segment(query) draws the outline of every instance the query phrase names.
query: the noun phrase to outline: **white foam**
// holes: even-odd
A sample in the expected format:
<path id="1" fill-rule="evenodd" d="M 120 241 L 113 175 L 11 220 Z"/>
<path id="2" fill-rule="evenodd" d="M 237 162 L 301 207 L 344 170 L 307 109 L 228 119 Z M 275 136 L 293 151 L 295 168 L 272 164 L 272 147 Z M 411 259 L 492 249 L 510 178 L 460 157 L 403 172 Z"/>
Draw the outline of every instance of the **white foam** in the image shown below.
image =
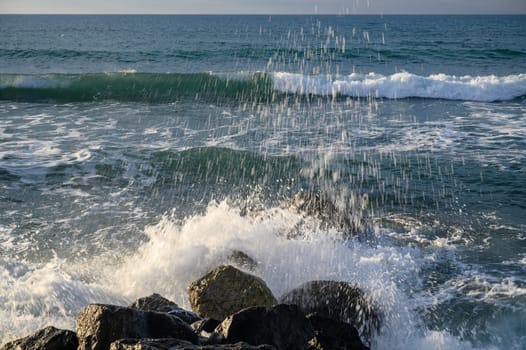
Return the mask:
<path id="1" fill-rule="evenodd" d="M 513 265 L 520 266 L 524 269 L 526 269 L 526 253 L 521 255 L 522 257 L 523 258 L 518 258 L 515 260 L 507 260 L 502 262 L 502 264 L 507 265 Z"/>
<path id="2" fill-rule="evenodd" d="M 275 295 L 279 296 L 302 283 L 312 280 L 323 279 L 350 281 L 358 284 L 382 310 L 385 319 L 381 335 L 373 341 L 374 349 L 408 348 L 413 349 L 471 349 L 470 344 L 459 340 L 445 331 L 439 332 L 428 331 L 414 311 L 415 307 L 421 306 L 422 301 L 408 298 L 398 287 L 399 281 L 418 280 L 418 273 L 422 264 L 420 250 L 386 245 L 373 247 L 356 241 L 346 242 L 339 240 L 337 232 L 319 230 L 316 222 L 308 222 L 304 237 L 300 239 L 286 239 L 282 234 L 296 225 L 301 218 L 298 214 L 281 208 L 266 209 L 256 217 L 240 216 L 238 209 L 229 206 L 226 202 L 212 203 L 204 214 L 181 220 L 172 215 L 163 217 L 158 224 L 147 228 L 148 241 L 141 246 L 137 254 L 126 259 L 119 269 L 108 272 L 113 278 L 114 288 L 130 299 L 156 292 L 166 296 L 185 307 L 189 307 L 186 288 L 189 282 L 205 273 L 209 269 L 224 261 L 231 250 L 242 250 L 259 262 L 255 273 L 265 280 Z"/>
<path id="3" fill-rule="evenodd" d="M 37 330 L 50 325 L 60 328 L 74 330 L 76 314 L 85 306 L 92 302 L 122 303 L 124 299 L 114 295 L 100 285 L 88 283 L 74 278 L 77 274 L 71 272 L 67 265 L 71 265 L 57 258 L 53 259 L 45 264 L 25 264 L 15 261 L 0 261 L 0 344 L 31 334 Z"/>
<path id="4" fill-rule="evenodd" d="M 462 277 L 450 282 L 453 287 L 454 285 L 454 290 L 463 292 L 471 298 L 481 301 L 493 301 L 503 297 L 508 298 L 512 298 L 526 295 L 526 287 L 521 286 L 522 283 L 511 277 L 502 278 L 497 278 L 479 273 L 472 273 L 472 276 Z"/>
<path id="5" fill-rule="evenodd" d="M 87 148 L 65 152 L 64 147 L 62 143 L 54 140 L 40 140 L 32 139 L 30 140 L 20 140 L 3 143 L 4 151 L 0 153 L 0 165 L 11 173 L 26 179 L 37 177 L 45 176 L 51 168 L 64 164 L 81 163 L 86 161 L 93 157 L 91 150 Z M 16 159 L 7 162 L 2 161 L 1 157 L 7 156 Z"/>
<path id="6" fill-rule="evenodd" d="M 77 312 L 89 303 L 102 302 L 126 305 L 133 299 L 156 292 L 188 308 L 187 285 L 211 268 L 225 262 L 231 250 L 242 250 L 260 263 L 254 272 L 265 280 L 275 295 L 279 296 L 304 282 L 319 279 L 341 280 L 357 283 L 380 308 L 383 315 L 382 333 L 372 340 L 372 349 L 473 349 L 470 343 L 459 339 L 445 330 L 429 330 L 419 318 L 417 309 L 431 306 L 429 298 L 406 293 L 401 289 L 421 284 L 419 275 L 428 255 L 418 248 L 400 247 L 383 240 L 376 245 L 365 244 L 357 240 L 341 241 L 338 231 L 322 230 L 315 219 L 305 218 L 294 211 L 279 207 L 263 209 L 254 215 L 241 216 L 239 208 L 231 206 L 226 201 L 219 203 L 211 202 L 205 212 L 186 218 L 178 218 L 175 212 L 162 217 L 158 223 L 145 229 L 147 239 L 136 252 L 108 252 L 108 256 L 67 262 L 55 257 L 46 263 L 30 265 L 0 260 L 0 343 L 28 334 L 49 324 L 72 330 Z M 297 225 L 302 220 L 306 220 L 303 227 L 304 236 L 297 239 L 287 239 L 283 234 Z M 513 285 L 503 284 L 496 294 Z"/>
<path id="7" fill-rule="evenodd" d="M 118 71 L 118 73 L 130 74 L 134 74 L 137 73 L 137 70 L 132 68 L 127 68 L 129 69 L 123 69 Z"/>
<path id="8" fill-rule="evenodd" d="M 526 94 L 526 74 L 521 74 L 499 77 L 494 75 L 484 76 L 457 76 L 442 74 L 436 74 L 427 76 L 421 76 L 405 72 L 397 73 L 387 76 L 375 73 L 363 74 L 354 73 L 347 76 L 310 76 L 297 73 L 277 72 L 273 74 L 274 87 L 279 91 L 297 94 L 310 94 L 328 96 L 335 96 L 339 95 L 355 97 L 365 97 L 398 99 L 412 97 L 472 101 L 486 101 L 509 100 Z"/>

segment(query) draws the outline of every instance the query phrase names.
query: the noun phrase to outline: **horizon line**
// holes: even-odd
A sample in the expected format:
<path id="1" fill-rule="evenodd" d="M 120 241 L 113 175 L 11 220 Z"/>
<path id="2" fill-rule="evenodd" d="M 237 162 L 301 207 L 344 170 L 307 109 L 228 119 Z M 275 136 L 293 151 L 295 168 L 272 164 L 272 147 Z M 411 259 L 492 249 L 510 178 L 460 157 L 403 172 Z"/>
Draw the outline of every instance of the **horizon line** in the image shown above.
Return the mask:
<path id="1" fill-rule="evenodd" d="M 112 12 L 108 13 L 98 12 L 51 12 L 47 13 L 37 12 L 0 12 L 0 15 L 164 15 L 169 16 L 173 15 L 182 16 L 195 16 L 199 15 L 212 16 L 318 16 L 363 16 L 419 16 L 423 15 L 436 16 L 493 16 L 497 15 L 512 16 L 526 16 L 526 12 L 522 13 L 511 13 L 507 12 L 497 13 L 431 13 L 424 12 L 420 13 L 162 13 L 156 12 L 146 13 L 132 12 L 126 13 Z"/>

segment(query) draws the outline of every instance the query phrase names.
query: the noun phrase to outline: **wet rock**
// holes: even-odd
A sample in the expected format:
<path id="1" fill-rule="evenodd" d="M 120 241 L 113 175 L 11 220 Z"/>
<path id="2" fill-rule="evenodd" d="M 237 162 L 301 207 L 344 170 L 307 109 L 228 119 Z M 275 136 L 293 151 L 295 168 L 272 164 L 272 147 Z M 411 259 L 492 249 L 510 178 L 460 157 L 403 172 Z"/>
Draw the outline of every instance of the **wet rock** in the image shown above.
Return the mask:
<path id="1" fill-rule="evenodd" d="M 275 304 L 276 300 L 272 293 L 264 281 L 260 278 L 239 270 L 232 266 L 227 265 L 217 267 L 201 278 L 191 283 L 188 289 L 190 302 L 193 311 L 202 316 L 222 320 L 229 315 L 248 307 L 257 306 L 270 306 Z"/>
<path id="2" fill-rule="evenodd" d="M 333 281 L 313 281 L 306 283 L 282 296 L 279 301 L 281 303 L 298 305 L 306 314 L 317 313 L 322 316 L 348 323 L 356 327 L 365 338 L 369 338 L 373 333 L 379 330 L 380 326 L 380 320 L 379 313 L 375 309 L 367 300 L 364 293 L 355 285 L 347 282 Z"/>
<path id="3" fill-rule="evenodd" d="M 369 350 L 369 348 L 363 344 L 356 328 L 347 323 L 321 316 L 317 314 L 312 314 L 307 317 L 314 329 L 315 335 L 309 342 L 312 347 L 310 350 Z"/>
<path id="4" fill-rule="evenodd" d="M 175 316 L 179 318 L 188 324 L 191 324 L 202 319 L 202 318 L 195 313 L 181 308 L 179 309 L 170 311 L 168 314 Z"/>
<path id="5" fill-rule="evenodd" d="M 242 341 L 254 345 L 270 344 L 279 350 L 281 349 L 294 350 L 307 349 L 309 346 L 308 341 L 314 337 L 314 331 L 310 322 L 302 311 L 295 305 L 288 305 L 280 304 L 270 308 L 260 307 L 253 307 L 245 309 L 226 318 L 215 330 L 216 340 L 223 343 L 230 343 Z"/>
<path id="6" fill-rule="evenodd" d="M 77 334 L 79 341 L 79 350 L 105 350 L 109 348 L 111 343 L 119 339 L 134 338 L 175 338 L 188 341 L 192 343 L 198 343 L 198 338 L 189 325 L 177 317 L 166 313 L 162 313 L 151 311 L 146 311 L 111 305 L 91 304 L 80 312 L 77 318 Z"/>
<path id="7" fill-rule="evenodd" d="M 215 319 L 209 318 L 201 320 L 193 322 L 191 326 L 195 333 L 201 336 L 208 337 L 209 337 L 211 333 L 215 330 L 215 328 L 221 324 L 221 321 Z"/>
<path id="8" fill-rule="evenodd" d="M 331 198 L 327 194 L 308 191 L 301 191 L 296 194 L 285 206 L 294 210 L 306 216 L 316 218 L 321 221 L 322 227 L 326 229 L 332 227 L 337 229 L 343 232 L 345 237 L 353 236 L 359 233 L 364 233 L 366 230 L 364 221 L 360 215 L 355 215 L 356 208 L 352 208 L 348 206 L 341 208 L 335 205 Z M 288 234 L 294 236 L 300 234 L 301 230 L 301 224 Z"/>
<path id="9" fill-rule="evenodd" d="M 303 212 L 309 216 L 317 217 L 326 221 L 331 221 L 334 217 L 338 215 L 338 209 L 330 199 L 327 195 L 306 191 L 307 192 L 302 191 L 297 193 L 290 202 L 289 205 L 294 208 L 299 212 Z"/>
<path id="10" fill-rule="evenodd" d="M 222 350 L 220 349 L 229 350 L 275 350 L 275 348 L 268 345 L 254 346 L 241 342 L 233 344 L 213 345 L 196 345 L 189 342 L 177 339 L 127 339 L 123 340 L 119 340 L 111 344 L 110 350 L 176 350 L 180 349 L 189 350 L 215 350 L 213 349 Z"/>
<path id="11" fill-rule="evenodd" d="M 256 269 L 258 264 L 258 262 L 250 256 L 244 252 L 239 250 L 233 250 L 227 258 L 228 261 L 233 264 L 245 269 L 252 271 Z"/>
<path id="12" fill-rule="evenodd" d="M 133 302 L 129 307 L 132 308 L 145 311 L 153 311 L 169 313 L 170 311 L 181 308 L 175 303 L 167 299 L 156 293 L 153 294 L 146 297 L 140 298 Z"/>
<path id="13" fill-rule="evenodd" d="M 179 307 L 177 304 L 167 299 L 156 293 L 152 294 L 152 295 L 138 299 L 130 305 L 130 308 L 146 311 L 152 311 L 168 313 L 178 317 L 187 323 L 190 324 L 197 321 L 201 319 L 198 315 L 192 312 Z"/>
<path id="14" fill-rule="evenodd" d="M 47 327 L 27 337 L 12 341 L 4 345 L 0 349 L 3 350 L 76 350 L 78 345 L 78 340 L 76 334 L 71 331 L 58 329 L 54 327 Z"/>

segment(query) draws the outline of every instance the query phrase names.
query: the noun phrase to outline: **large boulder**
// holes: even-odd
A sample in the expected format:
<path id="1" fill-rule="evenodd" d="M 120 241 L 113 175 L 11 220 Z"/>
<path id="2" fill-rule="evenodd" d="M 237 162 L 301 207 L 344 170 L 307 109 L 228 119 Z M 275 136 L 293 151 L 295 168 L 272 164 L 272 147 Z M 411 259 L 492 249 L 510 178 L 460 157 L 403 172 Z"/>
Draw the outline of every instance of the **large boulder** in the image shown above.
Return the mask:
<path id="1" fill-rule="evenodd" d="M 260 307 L 253 307 L 245 309 L 228 317 L 216 328 L 215 332 L 216 340 L 223 343 L 246 342 L 252 345 L 270 344 L 279 350 L 303 350 L 309 347 L 308 341 L 314 337 L 314 331 L 310 322 L 302 311 L 295 305 L 288 305 L 280 304 L 270 308 Z"/>
<path id="2" fill-rule="evenodd" d="M 230 265 L 223 265 L 214 269 L 201 278 L 191 283 L 188 288 L 189 298 L 192 310 L 201 316 L 221 320 L 228 316 L 245 308 L 255 306 L 261 306 L 268 307 L 276 304 L 276 300 L 272 293 L 264 281 L 260 278 L 250 274 L 241 271 Z"/>
<path id="3" fill-rule="evenodd" d="M 363 344 L 356 328 L 347 323 L 329 318 L 324 317 L 317 314 L 310 314 L 308 318 L 314 329 L 315 337 L 310 340 L 311 350 L 369 350 L 369 348 Z"/>
<path id="4" fill-rule="evenodd" d="M 351 283 L 340 281 L 325 281 L 321 280 L 308 282 L 282 296 L 279 301 L 281 303 L 298 305 L 306 314 L 314 313 L 350 324 L 356 327 L 365 338 L 369 338 L 373 333 L 379 330 L 380 326 L 380 317 L 378 312 L 367 299 L 364 293 L 355 285 Z"/>
<path id="5" fill-rule="evenodd" d="M 191 324 L 201 319 L 199 316 L 192 312 L 179 307 L 176 303 L 167 299 L 156 293 L 146 297 L 140 298 L 133 302 L 129 307 L 132 308 L 145 311 L 152 311 L 168 313 L 174 315 L 178 317 L 187 323 Z"/>
<path id="6" fill-rule="evenodd" d="M 50 326 L 38 331 L 31 335 L 8 343 L 0 348 L 2 350 L 76 350 L 78 345 L 77 335 L 72 331 L 59 329 Z"/>
<path id="7" fill-rule="evenodd" d="M 79 341 L 79 350 L 105 350 L 109 349 L 111 343 L 119 339 L 134 338 L 175 338 L 188 341 L 194 343 L 198 343 L 198 338 L 192 329 L 188 324 L 177 317 L 169 314 L 150 311 L 144 311 L 130 308 L 111 305 L 91 304 L 80 312 L 77 318 L 77 334 Z"/>
<path id="8" fill-rule="evenodd" d="M 189 342 L 178 339 L 172 339 L 129 339 L 119 340 L 111 344 L 110 350 L 176 350 L 180 349 L 189 350 L 222 350 L 220 349 L 229 350 L 275 350 L 275 348 L 269 345 L 254 346 L 241 342 L 233 344 L 209 345 L 196 345 Z"/>

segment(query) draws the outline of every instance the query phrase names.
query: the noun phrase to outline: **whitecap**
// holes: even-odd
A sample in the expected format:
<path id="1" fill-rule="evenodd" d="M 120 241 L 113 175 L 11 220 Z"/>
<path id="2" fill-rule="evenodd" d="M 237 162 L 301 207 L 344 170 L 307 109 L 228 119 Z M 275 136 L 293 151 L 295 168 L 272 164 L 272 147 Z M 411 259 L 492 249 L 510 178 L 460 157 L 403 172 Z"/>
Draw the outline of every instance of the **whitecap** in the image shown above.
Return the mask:
<path id="1" fill-rule="evenodd" d="M 309 94 L 327 96 L 367 97 L 397 99 L 413 97 L 424 98 L 472 101 L 489 101 L 509 100 L 526 95 L 526 74 L 519 74 L 499 77 L 494 75 L 484 76 L 458 76 L 443 74 L 435 74 L 427 76 L 421 76 L 406 72 L 397 73 L 387 76 L 375 73 L 363 74 L 354 73 L 344 76 L 321 75 L 316 76 L 285 72 L 276 72 L 272 75 L 275 89 L 282 92 L 298 94 Z"/>

